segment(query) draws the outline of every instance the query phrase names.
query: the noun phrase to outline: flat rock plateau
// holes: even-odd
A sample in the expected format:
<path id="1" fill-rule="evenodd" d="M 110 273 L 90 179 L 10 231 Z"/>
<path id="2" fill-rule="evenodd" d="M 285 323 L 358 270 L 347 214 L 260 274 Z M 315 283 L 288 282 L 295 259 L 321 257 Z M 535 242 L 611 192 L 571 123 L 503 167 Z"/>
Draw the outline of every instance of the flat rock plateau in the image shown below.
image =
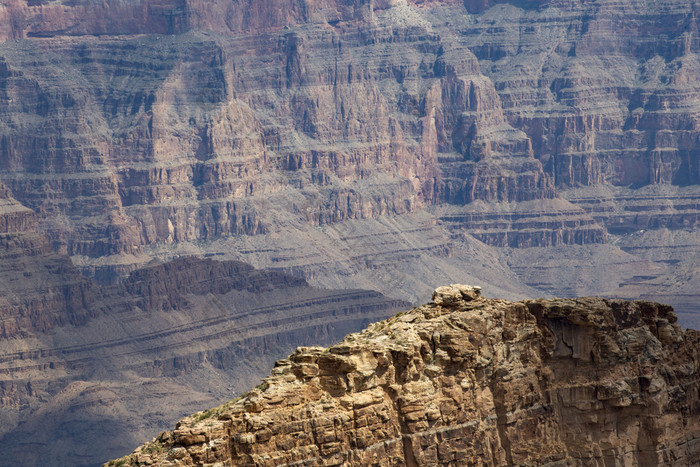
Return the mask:
<path id="1" fill-rule="evenodd" d="M 271 375 L 252 391 L 219 407 L 197 413 L 181 420 L 174 431 L 164 432 L 132 454 L 104 465 L 158 466 L 237 465 L 282 466 L 372 465 L 376 466 L 613 465 L 697 466 L 700 458 L 700 331 L 682 331 L 670 306 L 649 302 L 588 298 L 516 301 L 456 298 L 457 288 L 441 287 L 446 293 L 431 303 L 394 316 L 329 347 L 303 347 L 277 363 Z"/>
<path id="2" fill-rule="evenodd" d="M 700 150 L 700 6 L 690 0 L 4 0 L 0 5 L 0 362 L 0 463 L 93 465 L 141 442 L 200 404 L 215 405 L 266 374 L 272 362 L 302 343 L 323 345 L 393 313 L 402 299 L 416 304 L 440 283 L 482 283 L 486 294 L 503 298 L 600 296 L 657 301 L 672 304 L 682 327 L 700 328 Z M 239 312 L 246 317 L 240 335 L 226 328 Z M 177 393 L 182 405 L 168 402 Z"/>

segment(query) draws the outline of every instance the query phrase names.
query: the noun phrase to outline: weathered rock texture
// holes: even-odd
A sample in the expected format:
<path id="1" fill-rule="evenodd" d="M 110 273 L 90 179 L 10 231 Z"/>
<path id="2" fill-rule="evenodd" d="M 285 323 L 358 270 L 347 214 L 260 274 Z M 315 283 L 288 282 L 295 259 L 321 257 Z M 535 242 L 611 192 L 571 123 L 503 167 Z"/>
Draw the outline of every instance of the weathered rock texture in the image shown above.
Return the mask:
<path id="1" fill-rule="evenodd" d="M 588 298 L 515 302 L 474 298 L 473 289 L 451 286 L 436 290 L 436 304 L 425 305 L 375 324 L 328 348 L 300 348 L 287 359 L 277 362 L 271 376 L 248 394 L 225 405 L 181 419 L 174 431 L 164 433 L 129 456 L 106 465 L 408 465 L 697 465 L 700 454 L 700 332 L 680 329 L 671 307 L 655 303 Z"/>
<path id="2" fill-rule="evenodd" d="M 461 29 L 446 28 L 437 15 L 454 13 L 454 3 L 415 5 L 411 2 L 338 1 L 306 2 L 291 0 L 255 2 L 11 2 L 2 8 L 8 20 L 7 40 L 0 48 L 0 92 L 5 110 L 0 118 L 0 177 L 19 201 L 37 212 L 54 248 L 73 256 L 97 259 L 107 257 L 121 264 L 120 256 L 140 254 L 147 245 L 209 240 L 223 236 L 264 234 L 279 227 L 280 218 L 317 225 L 390 214 L 406 214 L 430 203 L 517 202 L 557 198 L 554 173 L 546 171 L 533 149 L 532 137 L 509 123 L 496 87 L 481 71 L 478 59 L 466 46 Z M 604 229 L 588 216 L 590 235 L 565 234 L 553 239 L 540 237 L 533 244 L 605 242 Z M 565 233 L 579 226 L 563 222 Z M 556 213 L 563 220 L 569 213 L 564 208 Z M 505 219 L 516 231 L 524 228 Z M 462 7 L 460 22 L 469 17 Z"/>
<path id="3" fill-rule="evenodd" d="M 143 363 L 127 363 L 157 377 L 150 354 L 183 345 L 182 354 L 162 356 L 164 372 L 192 377 L 192 358 L 205 366 L 241 360 L 192 346 L 200 336 L 196 330 L 174 344 L 160 331 L 193 321 L 203 307 L 212 312 L 251 299 L 243 290 L 224 292 L 218 279 L 204 283 L 227 268 L 202 262 L 188 270 L 161 266 L 127 277 L 153 259 L 166 260 L 190 254 L 249 262 L 332 288 L 373 288 L 397 297 L 418 297 L 449 279 L 482 284 L 497 296 L 587 295 L 662 298 L 676 305 L 684 325 L 696 324 L 700 270 L 698 126 L 698 6 L 683 0 L 516 1 L 328 0 L 4 0 L 0 8 L 0 181 L 5 187 L 0 196 L 0 330 L 7 374 L 3 400 L 16 411 L 0 411 L 4 427 L 13 430 L 44 398 L 59 407 L 78 394 L 89 407 L 93 388 L 63 384 L 110 366 L 90 367 L 104 335 L 141 335 L 132 322 L 159 336 L 129 341 L 127 353 Z M 22 433 L 0 444 L 29 456 L 40 452 L 20 443 L 47 426 L 67 427 L 64 438 L 43 442 L 54 454 L 82 435 L 77 414 L 72 425 L 60 423 L 78 408 L 48 424 L 37 409 Z M 270 325 L 265 316 L 250 326 L 269 337 L 249 348 L 266 348 L 289 323 Z M 80 348 L 74 368 L 86 368 L 53 385 L 41 370 L 64 377 L 63 358 Z M 311 327 L 325 337 L 333 321 L 327 315 Z M 132 380 L 125 376 L 111 400 L 118 404 Z M 68 463 L 81 463 L 77 449 L 63 452 Z M 112 285 L 100 289 L 78 272 Z M 195 280 L 185 296 L 174 289 Z M 31 376 L 18 376 L 13 368 L 32 369 Z"/>
<path id="4" fill-rule="evenodd" d="M 37 231 L 37 220 L 34 212 L 22 205 L 11 197 L 5 188 L 0 184 L 0 278 L 0 340 L 28 337 L 36 333 L 46 332 L 56 326 L 84 324 L 91 314 L 88 308 L 96 306 L 94 302 L 95 296 L 91 292 L 92 281 L 80 275 L 67 256 L 52 251 L 46 237 Z"/>

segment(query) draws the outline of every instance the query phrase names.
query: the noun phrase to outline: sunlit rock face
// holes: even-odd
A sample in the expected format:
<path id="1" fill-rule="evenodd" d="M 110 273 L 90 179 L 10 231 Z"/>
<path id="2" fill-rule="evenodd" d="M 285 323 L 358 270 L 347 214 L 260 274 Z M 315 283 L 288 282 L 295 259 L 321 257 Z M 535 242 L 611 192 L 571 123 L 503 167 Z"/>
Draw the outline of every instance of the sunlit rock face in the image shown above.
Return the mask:
<path id="1" fill-rule="evenodd" d="M 513 302 L 473 297 L 474 288 L 455 285 L 436 289 L 433 302 L 375 324 L 328 348 L 301 348 L 277 365 L 264 382 L 241 398 L 182 419 L 174 431 L 163 433 L 130 455 L 106 465 L 199 465 L 210 462 L 225 465 L 370 465 L 393 466 L 440 465 L 524 465 L 608 463 L 618 465 L 692 465 L 699 456 L 698 347 L 700 332 L 681 330 L 670 307 L 653 303 L 590 298 Z"/>

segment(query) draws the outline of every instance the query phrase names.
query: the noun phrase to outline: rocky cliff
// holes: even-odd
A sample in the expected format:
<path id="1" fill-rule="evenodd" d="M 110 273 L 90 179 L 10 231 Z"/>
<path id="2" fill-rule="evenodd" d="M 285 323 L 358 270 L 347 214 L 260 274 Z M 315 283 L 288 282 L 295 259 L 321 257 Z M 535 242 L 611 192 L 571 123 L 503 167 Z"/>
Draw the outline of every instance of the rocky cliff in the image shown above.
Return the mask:
<path id="1" fill-rule="evenodd" d="M 27 208 L 11 197 L 7 189 L 0 184 L 0 276 L 2 280 L 0 284 L 0 339 L 19 339 L 50 330 L 56 326 L 84 324 L 90 316 L 90 307 L 96 305 L 91 291 L 92 281 L 80 275 L 67 256 L 53 252 L 46 237 L 38 231 L 37 219 L 33 211 Z"/>
<path id="2" fill-rule="evenodd" d="M 261 234 L 278 227 L 268 211 L 291 214 L 313 224 L 410 212 L 428 203 L 509 202 L 553 198 L 555 179 L 534 155 L 531 137 L 509 124 L 495 85 L 482 72 L 476 56 L 433 16 L 457 7 L 451 3 L 420 5 L 404 2 L 290 2 L 257 2 L 12 2 L 4 7 L 10 27 L 2 52 L 2 91 L 6 108 L 2 129 L 2 177 L 19 201 L 38 212 L 54 247 L 75 257 L 97 258 L 139 253 L 144 245 L 205 240 L 233 234 Z M 598 235 L 561 237 L 568 242 L 599 242 L 605 239 L 600 226 Z"/>
<path id="3" fill-rule="evenodd" d="M 477 289 L 465 285 L 437 288 L 433 302 L 379 322 L 331 347 L 301 347 L 286 359 L 278 361 L 271 375 L 252 391 L 217 408 L 195 414 L 180 421 L 174 431 L 164 433 L 126 457 L 105 465 L 492 465 L 696 465 L 700 456 L 699 350 L 700 332 L 681 330 L 670 307 L 655 303 L 588 298 L 515 302 L 479 298 Z"/>
<path id="4" fill-rule="evenodd" d="M 237 369 L 248 383 L 267 363 L 254 358 L 286 353 L 298 338 L 329 340 L 377 318 L 395 303 L 371 292 L 347 292 L 365 288 L 417 302 L 438 283 L 457 280 L 484 284 L 488 294 L 507 298 L 594 295 L 654 299 L 673 303 L 684 326 L 700 326 L 697 309 L 700 274 L 697 95 L 698 83 L 698 13 L 696 3 L 679 0 L 600 0 L 596 1 L 250 0 L 5 0 L 0 6 L 0 183 L 0 353 L 3 357 L 1 426 L 9 432 L 0 444 L 6 458 L 41 464 L 57 458 L 71 465 L 90 462 L 73 443 L 91 431 L 117 439 L 97 426 L 122 430 L 122 420 L 143 420 L 129 446 L 193 407 L 197 399 L 211 406 L 245 385 L 222 370 L 250 359 L 255 369 Z M 169 265 L 159 264 L 185 256 L 245 262 L 272 272 L 256 273 L 238 263 L 185 260 Z M 162 401 L 187 392 L 193 404 L 177 410 Z M 240 336 L 229 324 L 236 312 L 248 319 Z M 311 289 L 287 275 L 342 292 Z M 203 388 L 206 379 L 222 382 Z"/>

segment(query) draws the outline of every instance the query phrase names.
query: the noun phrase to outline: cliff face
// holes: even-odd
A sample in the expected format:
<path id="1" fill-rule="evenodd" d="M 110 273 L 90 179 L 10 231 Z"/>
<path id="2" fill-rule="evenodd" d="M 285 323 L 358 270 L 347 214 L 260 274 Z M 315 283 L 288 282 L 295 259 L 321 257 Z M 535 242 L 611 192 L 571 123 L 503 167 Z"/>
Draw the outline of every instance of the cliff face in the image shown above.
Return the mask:
<path id="1" fill-rule="evenodd" d="M 44 0 L 9 0 L 3 4 L 0 18 L 4 19 L 0 39 L 11 39 L 38 37 L 97 35 L 176 34 L 195 29 L 215 31 L 221 33 L 244 33 L 282 27 L 286 25 L 314 22 L 362 21 L 370 19 L 375 2 L 368 0 L 351 0 L 347 1 L 323 0 L 310 2 L 299 0 L 273 0 L 229 2 L 222 0 L 207 1 L 197 0 L 109 0 L 98 2 L 87 0 L 58 1 Z M 377 5 L 391 3 L 386 1 L 378 1 Z"/>
<path id="2" fill-rule="evenodd" d="M 37 219 L 34 212 L 13 199 L 6 188 L 0 184 L 0 275 L 2 279 L 0 303 L 0 339 L 19 339 L 50 330 L 56 326 L 84 324 L 91 314 L 90 307 L 95 305 L 91 291 L 92 281 L 80 275 L 67 256 L 53 253 L 46 238 L 37 230 Z"/>
<path id="3" fill-rule="evenodd" d="M 428 203 L 511 202 L 555 198 L 554 179 L 534 155 L 531 137 L 508 123 L 497 89 L 481 71 L 477 57 L 432 15 L 457 8 L 450 2 L 422 7 L 404 2 L 329 1 L 308 3 L 289 0 L 261 2 L 13 2 L 3 7 L 12 29 L 0 51 L 0 88 L 6 110 L 0 120 L 0 177 L 19 201 L 37 212 L 54 247 L 72 256 L 93 258 L 139 254 L 143 246 L 205 240 L 234 234 L 263 234 L 278 227 L 272 212 L 316 225 L 413 211 Z M 577 242 L 603 241 L 602 228 L 600 236 L 570 238 Z"/>
<path id="4" fill-rule="evenodd" d="M 415 270 L 414 277 L 433 277 L 438 268 L 448 280 L 455 265 L 475 260 L 462 240 L 483 242 L 509 273 L 494 280 L 483 270 L 483 283 L 509 283 L 522 295 L 614 294 L 628 296 L 682 297 L 683 311 L 690 311 L 700 279 L 687 277 L 697 266 L 698 179 L 696 110 L 698 41 L 696 6 L 684 1 L 497 1 L 331 0 L 199 1 L 195 0 L 11 1 L 0 6 L 0 167 L 0 178 L 16 201 L 34 211 L 52 250 L 69 255 L 81 271 L 104 282 L 120 280 L 153 258 L 215 253 L 293 272 L 323 285 L 352 283 L 405 295 L 416 292 L 408 277 L 404 286 L 393 282 L 395 262 L 365 264 L 376 250 L 331 233 L 365 229 L 369 219 L 389 225 L 403 259 L 399 270 Z M 614 258 L 619 267 L 602 288 L 569 273 L 584 266 L 570 264 L 580 247 L 597 258 Z M 544 248 L 564 266 L 547 274 L 581 285 L 582 291 L 541 278 L 523 249 Z M 341 248 L 358 253 L 337 258 L 337 268 L 314 264 L 309 259 Z M 291 253 L 287 232 L 314 239 Z M 431 224 L 430 242 L 413 234 Z M 633 270 L 655 270 L 642 281 Z M 651 230 L 657 232 L 632 240 L 630 234 Z M 348 270 L 369 271 L 364 279 Z M 435 285 L 422 284 L 420 294 Z"/>
<path id="5" fill-rule="evenodd" d="M 653 303 L 590 298 L 514 302 L 476 298 L 473 289 L 445 287 L 438 290 L 434 302 L 375 324 L 328 348 L 300 348 L 287 359 L 278 361 L 271 375 L 247 395 L 219 407 L 184 418 L 173 432 L 166 432 L 131 455 L 105 465 L 294 465 L 523 465 L 528 464 L 695 465 L 700 455 L 699 351 L 700 333 L 681 330 L 670 307 Z"/>
<path id="6" fill-rule="evenodd" d="M 152 261 L 194 255 L 237 260 L 306 278 L 316 286 L 370 288 L 416 300 L 438 282 L 459 279 L 486 283 L 497 296 L 592 295 L 657 298 L 675 303 L 686 326 L 694 323 L 700 286 L 697 91 L 697 6 L 680 0 L 520 1 L 317 0 L 210 1 L 188 0 L 4 0 L 0 10 L 0 181 L 6 188 L 0 195 L 0 331 L 4 365 L 2 426 L 13 432 L 0 446 L 13 456 L 50 456 L 21 444 L 70 420 L 80 425 L 79 407 L 90 407 L 99 427 L 109 412 L 149 413 L 141 434 L 163 425 L 161 394 L 190 393 L 213 405 L 215 397 L 192 381 L 259 355 L 249 349 L 279 349 L 303 339 L 328 339 L 381 316 L 384 298 L 369 292 L 313 292 L 290 277 L 255 273 L 237 263 L 181 262 L 130 274 Z M 251 321 L 242 336 L 216 327 L 240 310 Z M 289 315 L 272 313 L 273 300 L 294 297 L 284 310 L 309 318 L 289 332 Z M 117 378 L 102 386 L 82 383 L 115 364 Z M 130 388 L 147 381 L 159 390 L 143 390 L 146 409 L 128 397 Z M 79 432 L 42 441 L 50 452 L 81 438 Z M 257 312 L 235 308 L 254 300 L 267 300 Z M 277 292 L 250 292 L 269 279 Z M 60 455 L 76 464 L 78 449 Z M 112 284 L 101 288 L 78 273 Z M 225 376 L 220 388 L 243 384 Z M 188 383 L 157 379 L 182 374 Z M 58 416 L 46 423 L 39 406 Z M 183 335 L 179 326 L 196 322 L 195 329 Z M 116 340 L 103 347 L 101 340 L 114 332 Z M 198 322 L 200 314 L 214 317 L 210 324 Z M 215 347 L 197 347 L 198 338 Z M 255 277 L 237 282 L 230 275 Z"/>

